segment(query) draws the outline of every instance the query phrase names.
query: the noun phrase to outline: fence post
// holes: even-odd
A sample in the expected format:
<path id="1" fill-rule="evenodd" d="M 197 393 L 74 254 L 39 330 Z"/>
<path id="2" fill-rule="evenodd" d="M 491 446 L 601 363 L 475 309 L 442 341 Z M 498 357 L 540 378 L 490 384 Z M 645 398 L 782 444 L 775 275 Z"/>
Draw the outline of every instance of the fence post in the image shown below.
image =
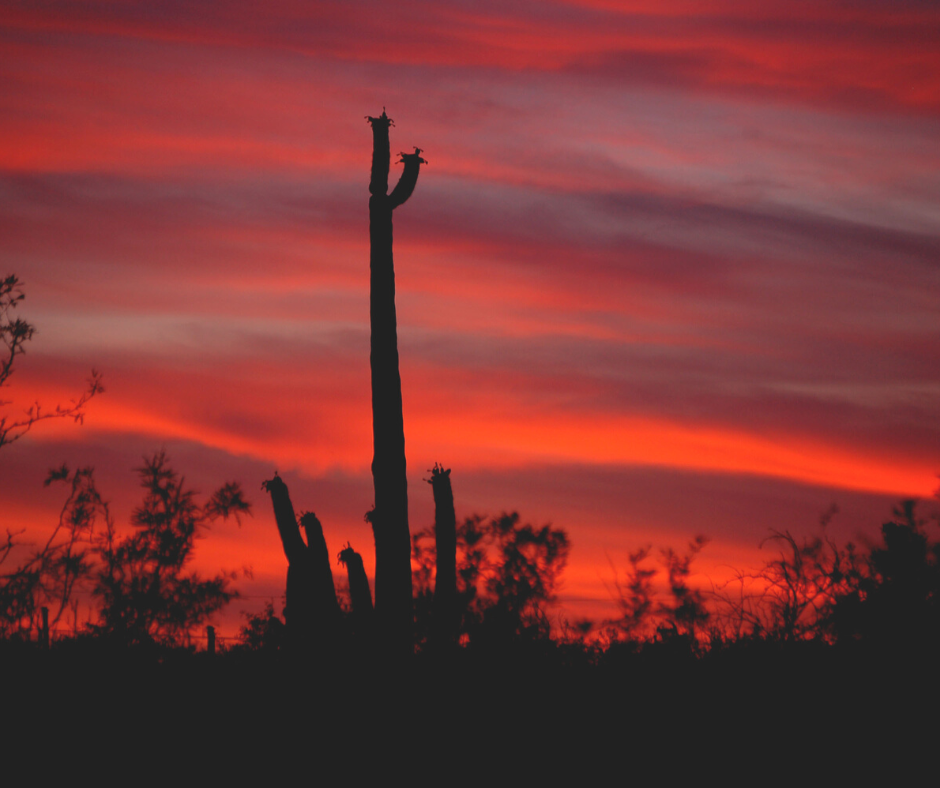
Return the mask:
<path id="1" fill-rule="evenodd" d="M 49 621 L 49 608 L 44 606 L 41 609 L 42 624 L 41 627 L 41 648 L 48 650 L 50 646 Z"/>
<path id="2" fill-rule="evenodd" d="M 215 627 L 210 625 L 206 627 L 207 639 L 207 650 L 210 655 L 214 655 L 216 646 L 215 643 Z"/>

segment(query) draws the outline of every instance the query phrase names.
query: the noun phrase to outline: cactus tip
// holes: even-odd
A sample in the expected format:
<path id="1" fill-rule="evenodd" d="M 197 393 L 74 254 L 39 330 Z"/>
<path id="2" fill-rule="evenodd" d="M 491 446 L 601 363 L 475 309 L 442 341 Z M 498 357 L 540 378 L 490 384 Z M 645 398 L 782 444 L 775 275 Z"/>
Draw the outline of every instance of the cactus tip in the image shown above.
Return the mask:
<path id="1" fill-rule="evenodd" d="M 301 513 L 300 520 L 300 524 L 306 529 L 319 526 L 322 527 L 320 522 L 315 513 L 308 511 Z"/>
<path id="2" fill-rule="evenodd" d="M 337 558 L 339 563 L 346 565 L 354 553 L 354 551 L 351 546 L 351 543 L 347 541 L 345 546 L 338 554 Z"/>
<path id="3" fill-rule="evenodd" d="M 427 160 L 419 155 L 424 151 L 416 146 L 414 148 L 414 153 L 410 153 L 400 152 L 400 159 L 398 163 L 405 163 L 409 160 L 413 160 L 420 164 L 428 164 Z"/>
<path id="4" fill-rule="evenodd" d="M 394 121 L 387 116 L 385 108 L 383 106 L 383 112 L 379 117 L 365 116 L 367 122 L 373 125 L 377 123 L 383 124 L 387 126 L 395 126 Z"/>

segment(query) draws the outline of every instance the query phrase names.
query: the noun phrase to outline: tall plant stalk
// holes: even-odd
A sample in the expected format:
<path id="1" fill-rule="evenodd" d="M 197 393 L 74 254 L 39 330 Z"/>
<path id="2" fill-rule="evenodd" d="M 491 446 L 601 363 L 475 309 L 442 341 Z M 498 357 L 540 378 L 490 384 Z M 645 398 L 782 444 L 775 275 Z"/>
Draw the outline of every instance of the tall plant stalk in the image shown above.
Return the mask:
<path id="1" fill-rule="evenodd" d="M 405 655 L 413 651 L 413 607 L 405 449 L 399 364 L 392 241 L 392 212 L 409 198 L 415 187 L 422 159 L 418 148 L 411 154 L 401 154 L 404 171 L 396 187 L 387 194 L 390 159 L 389 128 L 392 123 L 384 111 L 380 117 L 367 117 L 373 131 L 373 150 L 370 188 L 370 272 L 371 365 L 374 453 L 372 465 L 375 506 L 369 517 L 373 528 L 376 556 L 375 585 L 375 613 L 381 639 L 390 652 Z"/>

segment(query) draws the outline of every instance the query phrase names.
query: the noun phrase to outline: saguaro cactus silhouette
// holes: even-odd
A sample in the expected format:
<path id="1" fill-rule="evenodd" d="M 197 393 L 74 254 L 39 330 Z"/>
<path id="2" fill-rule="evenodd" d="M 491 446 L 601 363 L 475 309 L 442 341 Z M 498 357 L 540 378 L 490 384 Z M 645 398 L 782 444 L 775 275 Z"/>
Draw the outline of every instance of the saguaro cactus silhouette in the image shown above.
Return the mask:
<path id="1" fill-rule="evenodd" d="M 369 518 L 373 528 L 376 556 L 375 587 L 375 613 L 381 638 L 392 652 L 403 655 L 413 650 L 413 610 L 405 451 L 398 349 L 392 238 L 392 212 L 409 198 L 415 187 L 422 159 L 418 147 L 413 154 L 401 154 L 404 171 L 396 187 L 388 194 L 388 179 L 390 162 L 389 127 L 392 123 L 384 111 L 380 117 L 367 117 L 373 131 L 373 150 L 370 188 L 370 271 L 371 364 L 374 452 L 372 467 L 376 505 Z"/>
<path id="2" fill-rule="evenodd" d="M 330 647 L 337 631 L 340 614 L 327 550 L 321 524 L 313 513 L 305 513 L 299 520 L 307 535 L 306 544 L 302 538 L 287 486 L 276 473 L 272 479 L 263 483 L 264 488 L 270 493 L 278 529 L 288 562 L 286 611 L 288 638 L 293 645 L 303 648 L 318 642 L 326 648 Z"/>
<path id="3" fill-rule="evenodd" d="M 457 608 L 456 559 L 457 540 L 454 501 L 450 476 L 451 470 L 435 464 L 428 481 L 432 487 L 435 505 L 435 522 L 434 529 L 436 552 L 436 568 L 433 607 L 433 624 L 432 635 L 439 646 L 455 642 L 459 626 L 459 612 Z"/>
<path id="4" fill-rule="evenodd" d="M 353 626 L 356 636 L 363 640 L 371 634 L 372 626 L 373 606 L 371 594 L 361 555 L 354 550 L 348 543 L 345 548 L 338 554 L 339 561 L 346 566 L 352 612 Z"/>

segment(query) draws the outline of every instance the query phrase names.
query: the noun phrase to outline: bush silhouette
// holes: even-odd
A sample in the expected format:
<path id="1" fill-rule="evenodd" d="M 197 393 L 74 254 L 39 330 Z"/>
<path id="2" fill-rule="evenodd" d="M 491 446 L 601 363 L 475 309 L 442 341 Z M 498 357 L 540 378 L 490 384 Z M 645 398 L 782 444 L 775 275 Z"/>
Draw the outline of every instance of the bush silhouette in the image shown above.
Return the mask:
<path id="1" fill-rule="evenodd" d="M 186 488 L 184 480 L 171 466 L 164 451 L 150 457 L 138 471 L 145 494 L 143 502 L 131 515 L 135 532 L 122 539 L 117 536 L 113 522 L 109 519 L 96 547 L 100 563 L 96 573 L 94 591 L 101 604 L 99 623 L 92 628 L 95 632 L 129 644 L 154 642 L 177 644 L 185 641 L 193 628 L 201 624 L 238 595 L 231 585 L 233 575 L 220 573 L 206 580 L 186 568 L 192 559 L 196 538 L 216 519 L 238 518 L 251 509 L 238 484 L 230 483 L 218 489 L 203 506 L 197 504 L 194 490 Z"/>
<path id="2" fill-rule="evenodd" d="M 472 645 L 503 645 L 524 640 L 547 639 L 551 633 L 546 609 L 553 604 L 570 548 L 567 532 L 548 525 L 538 527 L 521 523 L 519 515 L 513 511 L 491 519 L 475 515 L 467 518 L 456 528 L 456 608 L 461 642 Z M 433 620 L 438 608 L 431 583 L 437 563 L 437 547 L 431 542 L 432 532 L 427 530 L 415 534 L 416 600 L 420 623 L 419 636 L 434 642 L 437 623 Z"/>
<path id="3" fill-rule="evenodd" d="M 940 645 L 940 542 L 930 540 L 925 528 L 926 522 L 918 516 L 915 500 L 904 500 L 894 511 L 894 519 L 883 524 L 881 530 L 881 544 L 873 546 L 863 561 L 856 562 L 847 576 L 844 586 L 832 601 L 825 623 L 830 634 L 840 641 L 863 641 L 878 649 L 899 653 L 929 650 L 933 653 Z"/>
<path id="4" fill-rule="evenodd" d="M 26 638 L 42 630 L 44 639 L 48 639 L 49 631 L 55 629 L 64 615 L 71 610 L 73 617 L 73 626 L 77 627 L 77 592 L 87 589 L 95 569 L 94 529 L 99 522 L 110 523 L 110 511 L 95 487 L 93 468 L 85 467 L 72 472 L 64 465 L 50 471 L 44 486 L 60 482 L 68 483 L 69 493 L 53 531 L 44 544 L 14 569 L 0 576 L 0 636 L 5 637 L 14 634 Z M 8 531 L 6 543 L 0 550 L 0 567 L 9 559 L 17 545 L 14 534 Z"/>

